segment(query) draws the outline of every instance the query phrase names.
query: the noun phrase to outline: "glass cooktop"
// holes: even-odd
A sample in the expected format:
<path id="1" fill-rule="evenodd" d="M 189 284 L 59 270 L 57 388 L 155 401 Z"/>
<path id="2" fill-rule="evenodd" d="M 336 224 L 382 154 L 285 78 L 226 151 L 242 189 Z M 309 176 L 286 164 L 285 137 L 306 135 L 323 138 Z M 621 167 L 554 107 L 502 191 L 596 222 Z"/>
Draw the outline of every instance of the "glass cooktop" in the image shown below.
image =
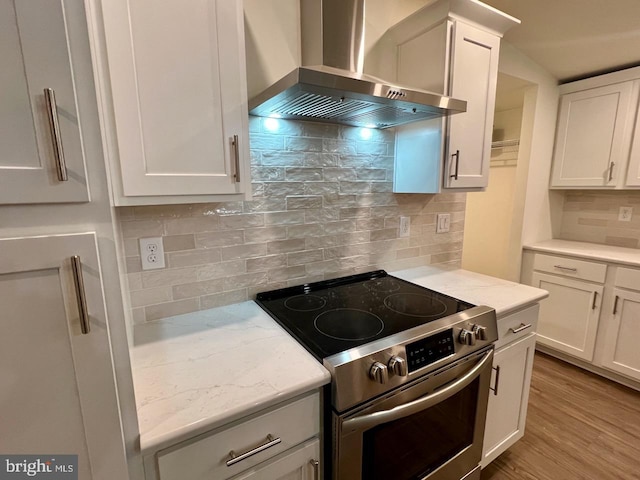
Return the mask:
<path id="1" fill-rule="evenodd" d="M 279 323 L 319 360 L 332 355 L 473 307 L 473 305 L 394 277 L 381 270 L 361 274 L 260 293 L 256 297 L 257 303 Z"/>

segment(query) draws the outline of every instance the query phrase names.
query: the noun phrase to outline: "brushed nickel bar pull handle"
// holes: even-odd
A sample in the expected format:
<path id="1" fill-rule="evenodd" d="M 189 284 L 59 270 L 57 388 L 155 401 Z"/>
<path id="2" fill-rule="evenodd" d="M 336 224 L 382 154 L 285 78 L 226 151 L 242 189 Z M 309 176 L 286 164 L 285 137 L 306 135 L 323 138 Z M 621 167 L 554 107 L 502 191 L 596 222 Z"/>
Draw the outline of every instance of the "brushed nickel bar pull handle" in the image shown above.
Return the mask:
<path id="1" fill-rule="evenodd" d="M 67 171 L 63 147 L 62 138 L 60 130 L 54 89 L 48 88 L 44 88 L 44 95 L 47 105 L 47 109 L 50 129 L 53 142 L 53 147 L 56 164 L 57 177 L 59 181 L 68 181 Z"/>
<path id="2" fill-rule="evenodd" d="M 234 451 L 229 451 L 229 458 L 226 462 L 227 467 L 230 467 L 241 461 L 246 459 L 265 450 L 274 446 L 281 443 L 281 437 L 275 438 L 270 434 L 267 437 L 267 442 L 263 443 L 255 448 L 248 451 L 237 456 Z"/>
<path id="3" fill-rule="evenodd" d="M 71 257 L 71 263 L 75 287 L 82 334 L 86 334 L 90 333 L 90 320 L 88 312 L 82 269 L 82 265 L 80 257 L 75 255 Z"/>
<path id="4" fill-rule="evenodd" d="M 559 265 L 554 265 L 554 268 L 558 268 L 558 269 L 574 272 L 578 273 L 577 272 L 577 268 L 566 267 Z"/>
<path id="5" fill-rule="evenodd" d="M 495 384 L 493 388 L 489 388 L 494 392 L 494 396 L 498 395 L 499 382 L 500 372 L 500 367 L 499 365 L 497 366 L 492 368 L 496 371 Z"/>
<path id="6" fill-rule="evenodd" d="M 597 293 L 596 291 L 592 292 L 594 293 L 592 305 L 592 310 L 594 310 L 596 309 L 596 305 Z"/>
<path id="7" fill-rule="evenodd" d="M 459 170 L 459 150 L 456 150 L 456 153 L 451 155 L 452 159 L 454 157 L 456 157 L 455 170 L 453 175 L 450 175 L 450 178 L 453 178 L 454 180 L 458 180 Z"/>
<path id="8" fill-rule="evenodd" d="M 609 173 L 608 180 L 609 182 L 612 181 L 613 177 L 613 168 L 615 165 L 615 163 L 613 162 L 611 162 L 609 168 Z"/>
<path id="9" fill-rule="evenodd" d="M 509 329 L 512 333 L 516 334 L 527 329 L 532 327 L 532 324 L 527 324 L 521 323 L 519 327 L 514 329 L 515 328 L 511 328 Z"/>
<path id="10" fill-rule="evenodd" d="M 233 135 L 231 144 L 234 148 L 235 171 L 234 176 L 236 183 L 240 182 L 240 158 L 239 139 L 239 135 Z"/>
<path id="11" fill-rule="evenodd" d="M 313 469 L 314 476 L 314 480 L 320 480 L 319 469 L 319 461 L 314 459 L 311 459 L 310 462 L 309 462 Z"/>
<path id="12" fill-rule="evenodd" d="M 617 310 L 618 304 L 619 296 L 616 295 L 615 297 L 613 311 L 613 315 L 615 315 L 617 314 Z"/>

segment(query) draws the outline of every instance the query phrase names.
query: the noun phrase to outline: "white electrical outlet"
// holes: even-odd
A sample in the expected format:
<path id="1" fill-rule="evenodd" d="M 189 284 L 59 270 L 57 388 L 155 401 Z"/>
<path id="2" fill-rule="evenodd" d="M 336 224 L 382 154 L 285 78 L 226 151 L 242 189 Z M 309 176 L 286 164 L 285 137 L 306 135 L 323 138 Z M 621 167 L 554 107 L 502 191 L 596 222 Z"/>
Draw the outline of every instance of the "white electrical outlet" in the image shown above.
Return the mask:
<path id="1" fill-rule="evenodd" d="M 410 217 L 405 216 L 401 216 L 400 219 L 399 233 L 399 237 L 408 237 L 410 234 Z"/>
<path id="2" fill-rule="evenodd" d="M 631 207 L 623 206 L 619 208 L 619 213 L 618 220 L 627 222 L 631 221 L 632 217 L 633 208 Z"/>
<path id="3" fill-rule="evenodd" d="M 449 232 L 450 228 L 450 214 L 446 213 L 448 214 L 437 214 L 436 233 L 444 233 Z"/>
<path id="4" fill-rule="evenodd" d="M 150 237 L 139 239 L 140 247 L 140 252 L 143 270 L 149 270 L 165 268 L 164 251 L 162 237 Z"/>

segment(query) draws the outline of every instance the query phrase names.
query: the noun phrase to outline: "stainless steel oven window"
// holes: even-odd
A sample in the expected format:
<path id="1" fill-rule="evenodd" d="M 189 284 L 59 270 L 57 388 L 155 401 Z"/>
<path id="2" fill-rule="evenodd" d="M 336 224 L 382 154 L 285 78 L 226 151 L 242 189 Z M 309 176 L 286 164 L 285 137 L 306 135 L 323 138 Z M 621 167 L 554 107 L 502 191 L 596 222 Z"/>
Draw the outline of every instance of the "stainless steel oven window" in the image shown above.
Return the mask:
<path id="1" fill-rule="evenodd" d="M 342 415 L 334 414 L 334 480 L 413 480 L 417 479 L 442 480 L 460 479 L 477 467 L 481 458 L 493 352 L 493 347 L 466 357 L 415 382 Z"/>

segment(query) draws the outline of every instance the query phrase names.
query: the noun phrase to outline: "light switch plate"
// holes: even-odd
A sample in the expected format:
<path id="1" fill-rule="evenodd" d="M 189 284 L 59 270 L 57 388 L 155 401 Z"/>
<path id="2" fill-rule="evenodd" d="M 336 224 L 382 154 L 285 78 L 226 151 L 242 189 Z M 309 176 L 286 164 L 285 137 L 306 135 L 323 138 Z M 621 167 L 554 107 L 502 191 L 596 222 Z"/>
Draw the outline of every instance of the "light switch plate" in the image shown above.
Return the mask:
<path id="1" fill-rule="evenodd" d="M 619 213 L 618 220 L 620 221 L 624 221 L 626 222 L 631 221 L 632 217 L 633 207 L 623 206 L 619 208 Z"/>
<path id="2" fill-rule="evenodd" d="M 450 228 L 450 214 L 446 213 L 448 214 L 437 214 L 436 233 L 444 233 L 449 232 Z"/>
<path id="3" fill-rule="evenodd" d="M 147 238 L 140 238 L 139 242 L 140 244 L 140 250 L 142 266 L 142 270 L 149 270 L 165 268 L 164 251 L 162 237 L 149 237 Z"/>

